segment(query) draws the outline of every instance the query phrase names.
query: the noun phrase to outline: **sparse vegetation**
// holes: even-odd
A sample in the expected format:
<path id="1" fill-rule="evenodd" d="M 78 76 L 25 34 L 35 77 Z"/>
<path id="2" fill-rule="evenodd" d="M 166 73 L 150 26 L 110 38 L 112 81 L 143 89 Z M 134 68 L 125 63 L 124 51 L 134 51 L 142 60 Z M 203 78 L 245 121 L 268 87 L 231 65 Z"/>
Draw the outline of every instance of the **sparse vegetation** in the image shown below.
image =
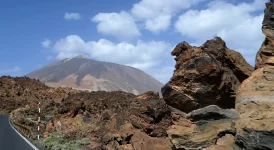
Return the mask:
<path id="1" fill-rule="evenodd" d="M 56 150 L 77 150 L 84 146 L 89 145 L 90 143 L 90 139 L 88 138 L 84 138 L 80 140 L 72 141 L 70 141 L 63 136 L 64 135 L 58 134 L 53 134 L 44 140 L 45 149 Z"/>

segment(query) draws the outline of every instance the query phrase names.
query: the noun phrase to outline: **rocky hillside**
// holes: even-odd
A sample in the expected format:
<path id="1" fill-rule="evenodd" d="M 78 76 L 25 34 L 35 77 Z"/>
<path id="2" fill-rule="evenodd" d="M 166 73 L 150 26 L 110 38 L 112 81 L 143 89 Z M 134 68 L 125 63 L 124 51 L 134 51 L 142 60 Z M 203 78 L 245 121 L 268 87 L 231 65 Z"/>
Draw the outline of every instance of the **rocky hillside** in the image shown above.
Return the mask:
<path id="1" fill-rule="evenodd" d="M 0 114 L 7 114 L 9 113 L 13 110 L 17 108 L 24 107 L 27 105 L 33 104 L 36 106 L 38 102 L 58 102 L 72 94 L 80 93 L 80 91 L 74 90 L 70 88 L 51 88 L 42 83 L 38 80 L 34 79 L 31 79 L 27 77 L 19 77 L 15 78 L 8 76 L 2 76 L 0 79 Z"/>
<path id="2" fill-rule="evenodd" d="M 78 56 L 70 59 L 66 59 L 52 63 L 27 75 L 28 77 L 39 80 L 46 83 L 46 85 L 53 87 L 61 87 L 65 86 L 67 87 L 71 87 L 75 89 L 95 91 L 123 91 L 135 94 L 139 94 L 143 93 L 147 91 L 151 91 L 160 92 L 161 90 L 162 84 L 151 76 L 138 69 L 113 63 L 103 62 L 88 59 L 83 56 Z"/>

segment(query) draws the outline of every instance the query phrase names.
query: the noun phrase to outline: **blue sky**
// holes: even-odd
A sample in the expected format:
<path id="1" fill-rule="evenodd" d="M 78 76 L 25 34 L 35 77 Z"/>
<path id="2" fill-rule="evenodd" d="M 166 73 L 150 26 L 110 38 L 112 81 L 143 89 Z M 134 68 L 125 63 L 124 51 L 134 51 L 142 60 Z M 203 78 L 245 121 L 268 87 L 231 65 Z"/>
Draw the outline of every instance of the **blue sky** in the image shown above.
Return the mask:
<path id="1" fill-rule="evenodd" d="M 0 35 L 0 75 L 22 76 L 40 67 L 56 60 L 83 54 L 93 59 L 113 62 L 136 67 L 145 71 L 164 83 L 168 81 L 172 75 L 175 62 L 170 54 L 175 45 L 182 41 L 186 41 L 193 45 L 201 45 L 205 40 L 210 39 L 217 35 L 222 37 L 227 43 L 228 47 L 241 52 L 250 64 L 254 64 L 255 55 L 259 48 L 264 38 L 261 32 L 261 27 L 265 0 L 226 1 L 222 0 L 211 1 L 209 0 L 164 0 L 160 1 L 152 0 L 79 0 L 49 0 L 45 1 L 39 0 L 0 0 L 0 16 L 1 22 Z"/>

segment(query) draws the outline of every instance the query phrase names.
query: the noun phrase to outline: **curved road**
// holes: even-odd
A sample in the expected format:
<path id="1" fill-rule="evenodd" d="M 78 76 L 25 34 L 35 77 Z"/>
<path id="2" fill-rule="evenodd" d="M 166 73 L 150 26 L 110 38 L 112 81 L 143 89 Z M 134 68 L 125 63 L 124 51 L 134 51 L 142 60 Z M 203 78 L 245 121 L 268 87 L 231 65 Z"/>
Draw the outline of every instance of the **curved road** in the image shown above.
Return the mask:
<path id="1" fill-rule="evenodd" d="M 28 141 L 23 137 L 11 126 L 9 117 L 7 116 L 1 116 L 0 114 L 0 150 L 39 150 Z"/>

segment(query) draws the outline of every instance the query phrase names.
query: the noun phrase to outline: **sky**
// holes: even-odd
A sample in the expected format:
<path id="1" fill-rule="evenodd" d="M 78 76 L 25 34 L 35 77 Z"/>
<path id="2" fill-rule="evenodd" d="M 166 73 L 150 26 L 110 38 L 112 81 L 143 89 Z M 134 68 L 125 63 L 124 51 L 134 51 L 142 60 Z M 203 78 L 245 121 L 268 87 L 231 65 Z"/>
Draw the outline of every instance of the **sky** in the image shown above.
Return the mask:
<path id="1" fill-rule="evenodd" d="M 0 0 L 0 17 L 1 21 L 0 30 L 0 75 L 23 76 L 43 66 L 58 60 L 83 55 L 95 60 L 111 62 L 135 67 L 144 71 L 163 83 L 168 82 L 173 74 L 175 63 L 174 57 L 170 53 L 178 43 L 185 41 L 192 45 L 198 46 L 202 45 L 205 41 L 218 36 L 225 40 L 228 48 L 239 51 L 250 64 L 254 66 L 255 60 L 255 56 L 261 45 L 264 39 L 261 29 L 265 4 L 268 0 L 114 0 Z"/>

